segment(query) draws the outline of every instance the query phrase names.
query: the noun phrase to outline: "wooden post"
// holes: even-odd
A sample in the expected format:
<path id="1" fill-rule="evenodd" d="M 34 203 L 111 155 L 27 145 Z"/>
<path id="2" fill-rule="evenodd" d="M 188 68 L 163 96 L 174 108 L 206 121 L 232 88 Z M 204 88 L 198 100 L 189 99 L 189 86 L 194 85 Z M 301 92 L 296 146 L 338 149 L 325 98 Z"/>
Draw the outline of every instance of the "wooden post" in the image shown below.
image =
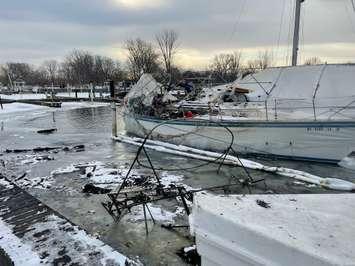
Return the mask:
<path id="1" fill-rule="evenodd" d="M 110 94 L 111 99 L 114 99 L 115 97 L 115 85 L 113 80 L 110 80 L 109 84 Z"/>
<path id="2" fill-rule="evenodd" d="M 149 231 L 148 230 L 148 226 L 146 212 L 146 206 L 147 205 L 143 204 L 143 209 L 144 215 L 145 225 L 146 235 L 148 235 Z"/>
<path id="3" fill-rule="evenodd" d="M 112 136 L 117 137 L 117 109 L 116 104 L 115 102 L 111 102 L 111 106 L 113 111 L 111 112 L 113 112 L 112 125 Z"/>

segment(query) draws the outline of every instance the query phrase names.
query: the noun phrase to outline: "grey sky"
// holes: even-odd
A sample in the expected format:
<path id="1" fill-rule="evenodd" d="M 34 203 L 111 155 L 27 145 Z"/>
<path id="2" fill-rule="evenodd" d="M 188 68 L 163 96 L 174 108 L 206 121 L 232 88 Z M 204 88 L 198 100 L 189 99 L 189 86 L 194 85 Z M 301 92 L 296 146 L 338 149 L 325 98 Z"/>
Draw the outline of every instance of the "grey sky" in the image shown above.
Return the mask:
<path id="1" fill-rule="evenodd" d="M 241 50 L 245 61 L 255 58 L 259 51 L 267 49 L 273 53 L 278 64 L 286 64 L 286 56 L 290 54 L 287 49 L 290 38 L 289 31 L 294 0 L 0 0 L 0 63 L 11 61 L 24 61 L 37 64 L 47 59 L 60 59 L 73 49 L 79 48 L 125 60 L 125 53 L 122 43 L 128 38 L 139 37 L 154 41 L 154 34 L 163 29 L 168 28 L 177 30 L 180 36 L 180 48 L 177 57 L 178 64 L 187 67 L 205 67 L 215 53 Z M 355 61 L 355 13 L 351 6 L 351 0 L 306 0 L 304 5 L 301 50 L 301 60 L 315 55 L 329 62 L 342 62 Z M 282 13 L 284 14 L 279 43 L 279 32 Z"/>

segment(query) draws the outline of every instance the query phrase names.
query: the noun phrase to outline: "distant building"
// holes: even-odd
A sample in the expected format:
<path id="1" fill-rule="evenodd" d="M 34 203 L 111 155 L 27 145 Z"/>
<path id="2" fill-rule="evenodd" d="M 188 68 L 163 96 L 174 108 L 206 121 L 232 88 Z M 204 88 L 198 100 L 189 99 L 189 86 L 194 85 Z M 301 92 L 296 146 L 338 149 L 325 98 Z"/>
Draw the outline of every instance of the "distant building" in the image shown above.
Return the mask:
<path id="1" fill-rule="evenodd" d="M 13 82 L 13 87 L 14 91 L 20 92 L 24 90 L 26 84 L 25 81 L 21 80 L 17 80 Z"/>
<path id="2" fill-rule="evenodd" d="M 18 81 L 14 81 L 14 87 L 24 87 L 26 85 L 25 81 L 20 80 Z"/>

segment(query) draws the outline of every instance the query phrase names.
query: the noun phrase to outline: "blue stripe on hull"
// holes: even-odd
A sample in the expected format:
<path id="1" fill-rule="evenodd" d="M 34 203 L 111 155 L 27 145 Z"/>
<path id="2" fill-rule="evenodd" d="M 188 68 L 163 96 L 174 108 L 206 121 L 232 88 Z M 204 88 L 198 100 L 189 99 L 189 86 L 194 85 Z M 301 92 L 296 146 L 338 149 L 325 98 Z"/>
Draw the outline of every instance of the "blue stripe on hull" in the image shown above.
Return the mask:
<path id="1" fill-rule="evenodd" d="M 227 127 L 262 128 L 355 128 L 355 121 L 294 121 L 290 122 L 282 121 L 227 121 L 215 123 L 204 120 L 191 119 L 171 120 L 170 121 L 152 117 L 140 116 L 132 116 L 128 115 L 128 117 L 142 121 L 147 122 L 154 123 L 158 124 L 163 123 L 167 125 L 195 126 L 219 127 L 222 125 Z M 292 160 L 313 162 L 326 163 L 336 164 L 341 160 L 337 159 L 329 159 L 313 157 L 294 156 L 288 155 L 282 155 L 265 153 L 245 152 L 246 153 L 240 152 L 243 154 L 253 156 L 257 156 L 267 158 L 271 158 L 287 160 Z"/>
<path id="2" fill-rule="evenodd" d="M 275 154 L 259 153 L 246 153 L 247 156 L 259 157 L 275 159 L 288 160 L 298 161 L 313 162 L 323 163 L 332 164 L 337 164 L 341 161 L 337 160 L 320 158 L 307 157 L 293 156 L 279 155 Z"/>
<path id="3" fill-rule="evenodd" d="M 201 126 L 218 127 L 222 126 L 231 127 L 266 127 L 277 128 L 281 127 L 296 128 L 308 128 L 306 127 L 327 128 L 333 127 L 340 128 L 355 128 L 355 121 L 295 121 L 293 122 L 279 121 L 224 121 L 216 123 L 204 120 L 192 119 L 173 120 L 169 121 L 161 119 L 149 117 L 133 117 L 139 120 L 155 123 L 163 123 L 172 125 L 197 126 Z"/>

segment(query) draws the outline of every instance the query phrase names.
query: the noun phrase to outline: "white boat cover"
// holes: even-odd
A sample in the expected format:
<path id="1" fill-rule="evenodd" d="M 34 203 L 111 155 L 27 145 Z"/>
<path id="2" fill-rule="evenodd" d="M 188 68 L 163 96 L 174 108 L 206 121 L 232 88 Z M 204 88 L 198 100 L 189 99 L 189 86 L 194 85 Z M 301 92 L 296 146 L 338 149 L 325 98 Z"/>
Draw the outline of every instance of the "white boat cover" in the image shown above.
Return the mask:
<path id="1" fill-rule="evenodd" d="M 270 99 L 302 99 L 311 100 L 314 96 L 317 100 L 322 99 L 342 99 L 343 104 L 349 103 L 349 97 L 355 98 L 355 64 L 336 64 L 330 65 L 326 64 L 324 65 L 285 67 L 281 67 L 269 68 L 254 74 L 246 76 L 245 78 L 234 81 L 241 87 L 253 90 L 247 96 L 250 101 L 254 101 Z"/>

